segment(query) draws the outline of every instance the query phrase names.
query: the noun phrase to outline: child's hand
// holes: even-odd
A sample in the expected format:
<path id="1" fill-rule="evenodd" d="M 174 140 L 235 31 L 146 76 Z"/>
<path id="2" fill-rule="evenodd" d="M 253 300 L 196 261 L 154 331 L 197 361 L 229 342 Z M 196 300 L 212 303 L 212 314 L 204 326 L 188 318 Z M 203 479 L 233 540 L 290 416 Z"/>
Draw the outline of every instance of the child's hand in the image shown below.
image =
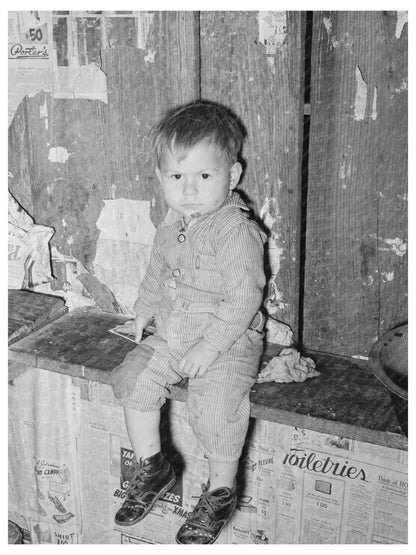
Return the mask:
<path id="1" fill-rule="evenodd" d="M 197 343 L 192 346 L 182 358 L 179 362 L 178 367 L 181 373 L 190 378 L 193 378 L 204 375 L 209 367 L 219 356 L 219 352 L 212 347 L 209 342 L 204 339 L 200 339 Z"/>
<path id="2" fill-rule="evenodd" d="M 151 318 L 145 318 L 139 315 L 137 315 L 134 320 L 132 326 L 133 324 L 133 329 L 135 332 L 135 341 L 136 343 L 140 343 L 142 339 L 144 329 L 147 327 L 151 320 Z"/>
<path id="3" fill-rule="evenodd" d="M 135 335 L 135 342 L 140 344 L 144 330 L 150 322 L 151 319 L 147 319 L 139 315 L 133 320 L 126 321 L 123 325 L 117 326 L 117 330 L 126 334 Z"/>

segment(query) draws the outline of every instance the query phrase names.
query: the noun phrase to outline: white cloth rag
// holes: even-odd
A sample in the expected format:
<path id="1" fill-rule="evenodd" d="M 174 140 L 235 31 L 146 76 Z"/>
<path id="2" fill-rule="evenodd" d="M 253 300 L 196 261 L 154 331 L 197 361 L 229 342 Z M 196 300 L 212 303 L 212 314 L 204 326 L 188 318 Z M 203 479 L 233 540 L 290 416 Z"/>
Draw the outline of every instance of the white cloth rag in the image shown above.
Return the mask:
<path id="1" fill-rule="evenodd" d="M 309 378 L 316 376 L 320 374 L 315 368 L 315 363 L 311 358 L 301 357 L 299 352 L 293 348 L 284 348 L 278 356 L 273 357 L 261 371 L 258 376 L 257 381 L 259 383 L 275 381 L 279 383 L 296 382 L 302 382 Z"/>

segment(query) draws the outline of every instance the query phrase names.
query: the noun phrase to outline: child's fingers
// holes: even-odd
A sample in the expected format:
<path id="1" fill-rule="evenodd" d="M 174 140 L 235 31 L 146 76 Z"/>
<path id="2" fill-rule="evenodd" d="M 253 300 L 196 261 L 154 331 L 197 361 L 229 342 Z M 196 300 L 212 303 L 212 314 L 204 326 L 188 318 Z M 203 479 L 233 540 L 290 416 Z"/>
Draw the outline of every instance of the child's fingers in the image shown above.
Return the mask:
<path id="1" fill-rule="evenodd" d="M 188 364 L 186 359 L 184 358 L 183 358 L 179 361 L 178 365 L 178 369 L 183 373 L 185 373 L 186 365 Z"/>
<path id="2" fill-rule="evenodd" d="M 142 338 L 143 332 L 142 330 L 138 330 L 136 333 L 135 338 L 135 342 L 139 344 L 141 342 Z"/>
<path id="3" fill-rule="evenodd" d="M 196 376 L 200 377 L 204 375 L 206 372 L 208 368 L 207 366 L 203 366 L 201 365 L 198 370 L 195 376 L 196 378 Z"/>
<path id="4" fill-rule="evenodd" d="M 187 370 L 187 374 L 190 379 L 194 379 L 197 376 L 198 372 L 198 367 L 194 365 L 190 365 L 192 366 Z"/>
<path id="5" fill-rule="evenodd" d="M 196 375 L 199 367 L 197 367 L 197 365 L 191 361 L 187 360 L 186 358 L 182 358 L 179 363 L 178 367 L 181 373 L 182 373 L 188 377 L 193 379 Z"/>

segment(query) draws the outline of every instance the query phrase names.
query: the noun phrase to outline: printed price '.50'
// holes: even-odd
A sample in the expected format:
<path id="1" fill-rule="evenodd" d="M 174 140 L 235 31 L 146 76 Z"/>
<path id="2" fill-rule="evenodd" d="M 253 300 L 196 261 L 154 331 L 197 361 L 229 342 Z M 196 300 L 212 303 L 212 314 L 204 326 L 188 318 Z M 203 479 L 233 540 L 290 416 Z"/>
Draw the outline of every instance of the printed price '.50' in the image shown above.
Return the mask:
<path id="1" fill-rule="evenodd" d="M 37 41 L 39 42 L 43 40 L 43 34 L 41 28 L 30 28 L 28 32 L 29 33 L 26 33 L 27 38 L 31 40 L 33 42 Z"/>

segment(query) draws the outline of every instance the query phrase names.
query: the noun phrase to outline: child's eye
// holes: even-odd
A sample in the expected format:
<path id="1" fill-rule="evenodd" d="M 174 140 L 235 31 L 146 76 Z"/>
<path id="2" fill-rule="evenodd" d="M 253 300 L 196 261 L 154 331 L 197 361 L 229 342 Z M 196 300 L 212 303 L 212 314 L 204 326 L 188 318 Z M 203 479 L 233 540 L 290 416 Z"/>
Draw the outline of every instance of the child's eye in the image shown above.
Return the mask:
<path id="1" fill-rule="evenodd" d="M 206 173 L 202 173 L 201 176 L 202 179 L 205 180 L 209 179 L 211 176 L 210 174 Z"/>
<path id="2" fill-rule="evenodd" d="M 181 174 L 173 174 L 172 173 L 171 178 L 175 180 L 180 180 L 182 176 Z"/>

